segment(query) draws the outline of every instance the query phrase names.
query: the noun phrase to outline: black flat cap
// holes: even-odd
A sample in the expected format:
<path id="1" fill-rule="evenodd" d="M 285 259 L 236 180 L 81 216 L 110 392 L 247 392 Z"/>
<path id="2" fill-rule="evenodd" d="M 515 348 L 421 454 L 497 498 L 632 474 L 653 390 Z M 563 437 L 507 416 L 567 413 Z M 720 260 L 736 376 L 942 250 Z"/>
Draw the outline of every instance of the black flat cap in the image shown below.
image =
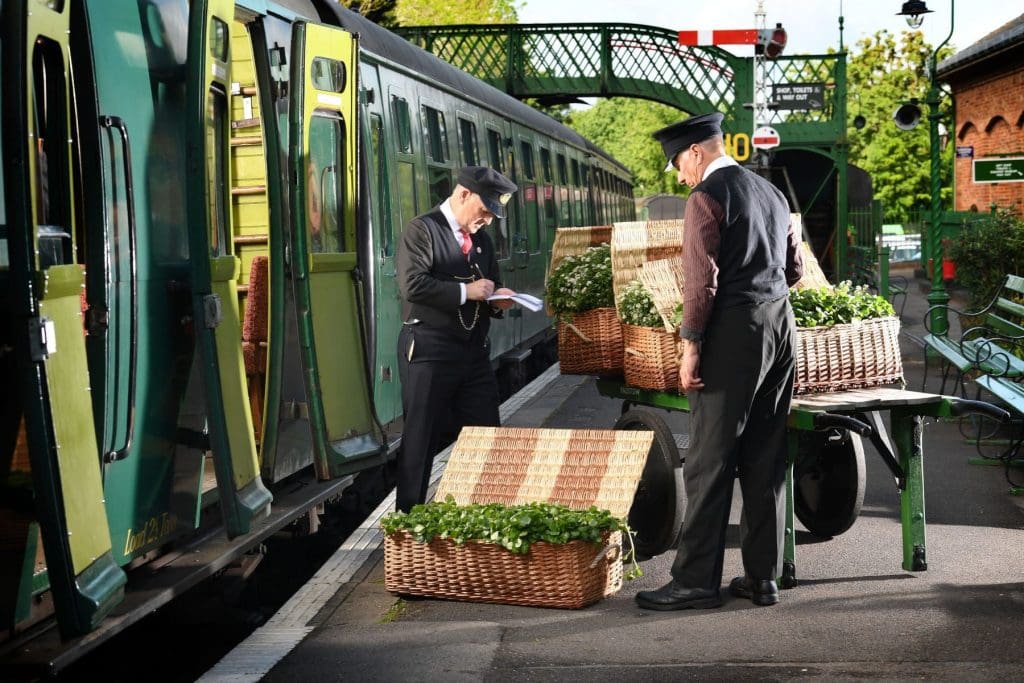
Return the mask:
<path id="1" fill-rule="evenodd" d="M 512 195 L 519 188 L 513 182 L 492 168 L 480 166 L 469 166 L 461 169 L 458 174 L 458 184 L 463 186 L 480 196 L 486 208 L 498 218 L 505 218 L 505 208 Z"/>
<path id="2" fill-rule="evenodd" d="M 669 163 L 665 171 L 673 170 L 676 156 L 691 145 L 705 140 L 713 136 L 722 134 L 721 123 L 724 117 L 721 113 L 716 112 L 691 117 L 681 122 L 663 128 L 653 133 L 653 137 L 660 143 Z"/>

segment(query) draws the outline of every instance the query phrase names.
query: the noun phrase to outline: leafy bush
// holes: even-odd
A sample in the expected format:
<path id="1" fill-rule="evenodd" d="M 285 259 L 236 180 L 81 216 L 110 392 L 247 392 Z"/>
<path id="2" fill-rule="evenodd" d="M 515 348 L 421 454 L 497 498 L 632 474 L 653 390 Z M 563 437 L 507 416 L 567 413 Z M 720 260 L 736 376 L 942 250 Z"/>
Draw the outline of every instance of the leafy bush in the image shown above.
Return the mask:
<path id="1" fill-rule="evenodd" d="M 516 554 L 526 554 L 534 542 L 542 541 L 557 544 L 580 540 L 596 544 L 601 542 L 604 533 L 619 530 L 632 541 L 628 525 L 608 511 L 592 506 L 586 510 L 574 510 L 562 505 L 538 502 L 512 506 L 506 506 L 499 503 L 458 505 L 450 494 L 445 500 L 416 505 L 407 513 L 399 512 L 390 513 L 381 519 L 381 528 L 387 536 L 401 530 L 407 532 L 417 541 L 427 543 L 435 538 L 450 539 L 457 544 L 473 541 L 493 542 Z M 635 566 L 635 553 L 634 558 L 634 572 L 639 572 L 639 567 Z"/>
<path id="2" fill-rule="evenodd" d="M 1006 273 L 1024 275 L 1024 222 L 1005 210 L 1001 210 L 986 218 L 964 226 L 958 238 L 951 243 L 949 256 L 957 263 L 957 281 L 971 292 L 971 308 L 980 308 L 989 302 L 995 295 Z"/>
<path id="3" fill-rule="evenodd" d="M 896 315 L 894 309 L 887 300 L 870 292 L 866 286 L 853 286 L 848 280 L 832 288 L 796 289 L 790 290 L 790 301 L 794 311 L 797 327 L 827 326 L 850 323 L 855 321 Z"/>
<path id="4" fill-rule="evenodd" d="M 606 244 L 598 247 L 590 247 L 583 254 L 568 256 L 557 266 L 548 281 L 546 296 L 548 304 L 556 314 L 566 314 L 577 313 L 597 308 L 609 308 L 614 306 L 610 247 Z"/>
<path id="5" fill-rule="evenodd" d="M 626 285 L 619 299 L 619 312 L 620 318 L 625 324 L 644 327 L 661 327 L 663 323 L 649 291 L 640 280 L 634 280 Z"/>

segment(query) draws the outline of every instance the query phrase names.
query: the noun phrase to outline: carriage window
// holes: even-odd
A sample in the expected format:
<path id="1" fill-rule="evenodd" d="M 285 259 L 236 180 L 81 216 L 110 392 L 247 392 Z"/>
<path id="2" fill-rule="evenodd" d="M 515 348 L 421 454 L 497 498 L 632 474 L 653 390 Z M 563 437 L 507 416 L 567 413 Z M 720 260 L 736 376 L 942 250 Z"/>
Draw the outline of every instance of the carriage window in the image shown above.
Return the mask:
<path id="1" fill-rule="evenodd" d="M 370 151 L 373 171 L 375 175 L 375 186 L 374 193 L 377 198 L 377 217 L 379 240 L 383 254 L 390 257 L 393 253 L 393 242 L 391 234 L 390 203 L 387 193 L 388 189 L 387 170 L 383 145 L 384 138 L 383 121 L 379 114 L 374 113 L 370 114 L 370 134 L 371 140 Z"/>
<path id="2" fill-rule="evenodd" d="M 412 135 L 409 106 L 406 99 L 393 95 L 391 99 L 392 107 L 392 111 L 395 124 L 396 134 L 396 138 L 399 152 L 409 154 L 413 154 Z"/>
<path id="3" fill-rule="evenodd" d="M 8 235 L 6 220 L 5 197 L 5 193 L 0 190 L 0 270 L 5 270 L 9 268 Z M 4 166 L 7 164 L 0 164 L 0 188 L 4 188 Z M 3 72 L 2 67 L 2 49 L 0 49 L 0 92 L 3 92 L 2 85 Z M 3 136 L 0 134 L 0 159 L 4 159 L 3 150 Z M 2 41 L 0 41 L 0 46 L 2 46 Z"/>
<path id="4" fill-rule="evenodd" d="M 70 191 L 67 174 L 60 171 L 68 168 L 67 147 L 66 92 L 62 59 L 60 46 L 51 40 L 39 37 L 34 47 L 32 61 L 31 113 L 36 134 L 34 192 L 36 213 L 35 218 L 39 228 L 38 240 L 39 264 L 41 268 L 72 262 L 69 208 Z"/>
<path id="5" fill-rule="evenodd" d="M 342 200 L 342 181 L 339 169 L 345 168 L 344 125 L 335 112 L 317 111 L 311 119 L 309 129 L 309 153 L 307 169 L 307 216 L 310 240 L 309 252 L 342 252 L 346 250 L 341 218 L 343 209 Z"/>
<path id="6" fill-rule="evenodd" d="M 564 185 L 568 184 L 568 180 L 567 165 L 565 156 L 559 153 L 557 157 L 558 183 Z"/>
<path id="7" fill-rule="evenodd" d="M 493 167 L 500 172 L 505 172 L 502 153 L 501 136 L 497 131 L 492 130 L 488 130 L 488 147 L 490 156 L 490 160 Z"/>
<path id="8" fill-rule="evenodd" d="M 579 166 L 577 160 L 573 159 L 571 163 L 572 169 L 572 176 L 573 180 L 572 184 L 577 187 L 581 185 L 580 180 Z"/>
<path id="9" fill-rule="evenodd" d="M 476 128 L 475 123 L 471 121 L 459 118 L 459 126 L 460 140 L 464 165 L 477 166 L 479 162 L 479 157 Z"/>
<path id="10" fill-rule="evenodd" d="M 340 93 L 344 91 L 346 83 L 346 72 L 344 63 L 324 57 L 314 57 L 311 66 L 311 80 L 315 88 L 322 91 Z"/>
<path id="11" fill-rule="evenodd" d="M 527 179 L 535 179 L 535 174 L 534 161 L 531 143 L 525 142 L 521 142 L 522 158 L 522 166 L 524 174 Z"/>
<path id="12" fill-rule="evenodd" d="M 553 177 L 551 161 L 551 152 L 547 149 L 541 148 L 540 152 L 541 154 L 541 161 L 544 183 L 550 183 L 553 181 Z"/>
<path id="13" fill-rule="evenodd" d="M 444 163 L 448 161 L 448 149 L 446 129 L 443 113 L 433 108 L 423 105 L 422 109 L 424 133 L 429 158 L 435 162 Z"/>
<path id="14" fill-rule="evenodd" d="M 230 252 L 228 238 L 229 231 L 227 207 L 227 156 L 225 152 L 225 131 L 227 124 L 227 97 L 223 91 L 213 87 L 209 94 L 208 104 L 206 140 L 207 146 L 209 219 L 211 256 L 225 255 Z"/>

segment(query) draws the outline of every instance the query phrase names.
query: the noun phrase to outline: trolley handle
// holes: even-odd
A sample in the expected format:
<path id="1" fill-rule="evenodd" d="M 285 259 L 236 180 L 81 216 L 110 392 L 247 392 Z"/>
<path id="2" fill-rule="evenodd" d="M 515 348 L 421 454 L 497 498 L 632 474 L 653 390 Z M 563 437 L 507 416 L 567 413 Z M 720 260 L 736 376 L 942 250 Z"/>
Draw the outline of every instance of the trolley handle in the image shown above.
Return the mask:
<path id="1" fill-rule="evenodd" d="M 824 412 L 814 414 L 814 424 L 815 428 L 823 428 L 834 427 L 848 430 L 857 434 L 863 437 L 870 437 L 873 431 L 872 427 L 866 423 L 850 416 L 832 413 Z"/>
<path id="2" fill-rule="evenodd" d="M 1009 412 L 992 404 L 983 401 L 954 398 L 950 399 L 950 414 L 955 417 L 962 416 L 968 414 L 982 414 L 1003 422 L 1007 421 L 1011 418 Z"/>

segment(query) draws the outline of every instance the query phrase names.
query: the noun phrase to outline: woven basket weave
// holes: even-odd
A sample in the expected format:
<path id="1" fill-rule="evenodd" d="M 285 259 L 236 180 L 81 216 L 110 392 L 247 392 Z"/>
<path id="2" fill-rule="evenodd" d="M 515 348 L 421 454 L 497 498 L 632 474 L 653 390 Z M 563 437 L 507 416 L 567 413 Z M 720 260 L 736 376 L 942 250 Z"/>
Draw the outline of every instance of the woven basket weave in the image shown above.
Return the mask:
<path id="1" fill-rule="evenodd" d="M 801 246 L 804 268 L 804 272 L 800 280 L 794 285 L 793 289 L 815 289 L 831 286 L 824 273 L 821 268 L 820 264 L 814 254 L 807 242 L 802 242 Z"/>
<path id="2" fill-rule="evenodd" d="M 677 390 L 679 369 L 677 351 L 677 336 L 660 328 L 644 327 L 622 324 L 624 349 L 623 370 L 625 383 L 630 386 L 653 390 L 672 391 Z"/>
<path id="3" fill-rule="evenodd" d="M 599 308 L 572 315 L 571 320 L 558 320 L 558 353 L 561 374 L 587 374 L 610 375 L 621 374 L 623 365 L 623 346 L 621 325 L 615 308 Z"/>
<path id="4" fill-rule="evenodd" d="M 546 281 L 565 257 L 584 253 L 587 248 L 611 243 L 612 235 L 612 225 L 597 226 L 561 228 L 556 231 L 552 249 L 552 254 L 545 280 Z"/>
<path id="5" fill-rule="evenodd" d="M 625 430 L 535 429 L 507 427 L 464 427 L 453 449 L 435 497 L 451 496 L 459 504 L 499 502 L 510 506 L 540 500 L 582 510 L 595 506 L 623 519 L 628 515 L 653 439 L 653 432 Z M 385 537 L 385 588 L 393 592 L 451 599 L 564 608 L 583 608 L 618 590 L 622 583 L 621 532 L 608 533 L 599 545 L 577 540 L 566 544 L 534 543 L 526 555 L 513 554 L 496 544 L 471 542 L 458 545 L 445 538 L 421 544 L 404 532 Z"/>
<path id="6" fill-rule="evenodd" d="M 429 543 L 420 543 L 404 532 L 389 535 L 384 540 L 386 590 L 398 593 L 467 601 L 575 609 L 590 605 L 619 590 L 622 584 L 621 533 L 616 530 L 599 545 L 577 540 L 565 544 L 533 543 L 527 555 L 512 554 L 499 545 L 472 541 L 459 545 L 448 539 L 435 539 Z"/>
<path id="7" fill-rule="evenodd" d="M 622 288 L 637 277 L 641 265 L 647 262 L 681 256 L 682 252 L 683 228 L 683 220 L 666 220 L 662 221 L 630 222 L 614 223 L 611 245 L 611 255 L 614 293 L 616 302 L 622 293 Z"/>
<path id="8" fill-rule="evenodd" d="M 796 394 L 844 390 L 881 385 L 903 381 L 903 372 L 899 344 L 900 320 L 895 317 L 885 317 L 848 324 L 841 324 L 828 327 L 798 328 L 796 375 L 794 390 Z"/>

